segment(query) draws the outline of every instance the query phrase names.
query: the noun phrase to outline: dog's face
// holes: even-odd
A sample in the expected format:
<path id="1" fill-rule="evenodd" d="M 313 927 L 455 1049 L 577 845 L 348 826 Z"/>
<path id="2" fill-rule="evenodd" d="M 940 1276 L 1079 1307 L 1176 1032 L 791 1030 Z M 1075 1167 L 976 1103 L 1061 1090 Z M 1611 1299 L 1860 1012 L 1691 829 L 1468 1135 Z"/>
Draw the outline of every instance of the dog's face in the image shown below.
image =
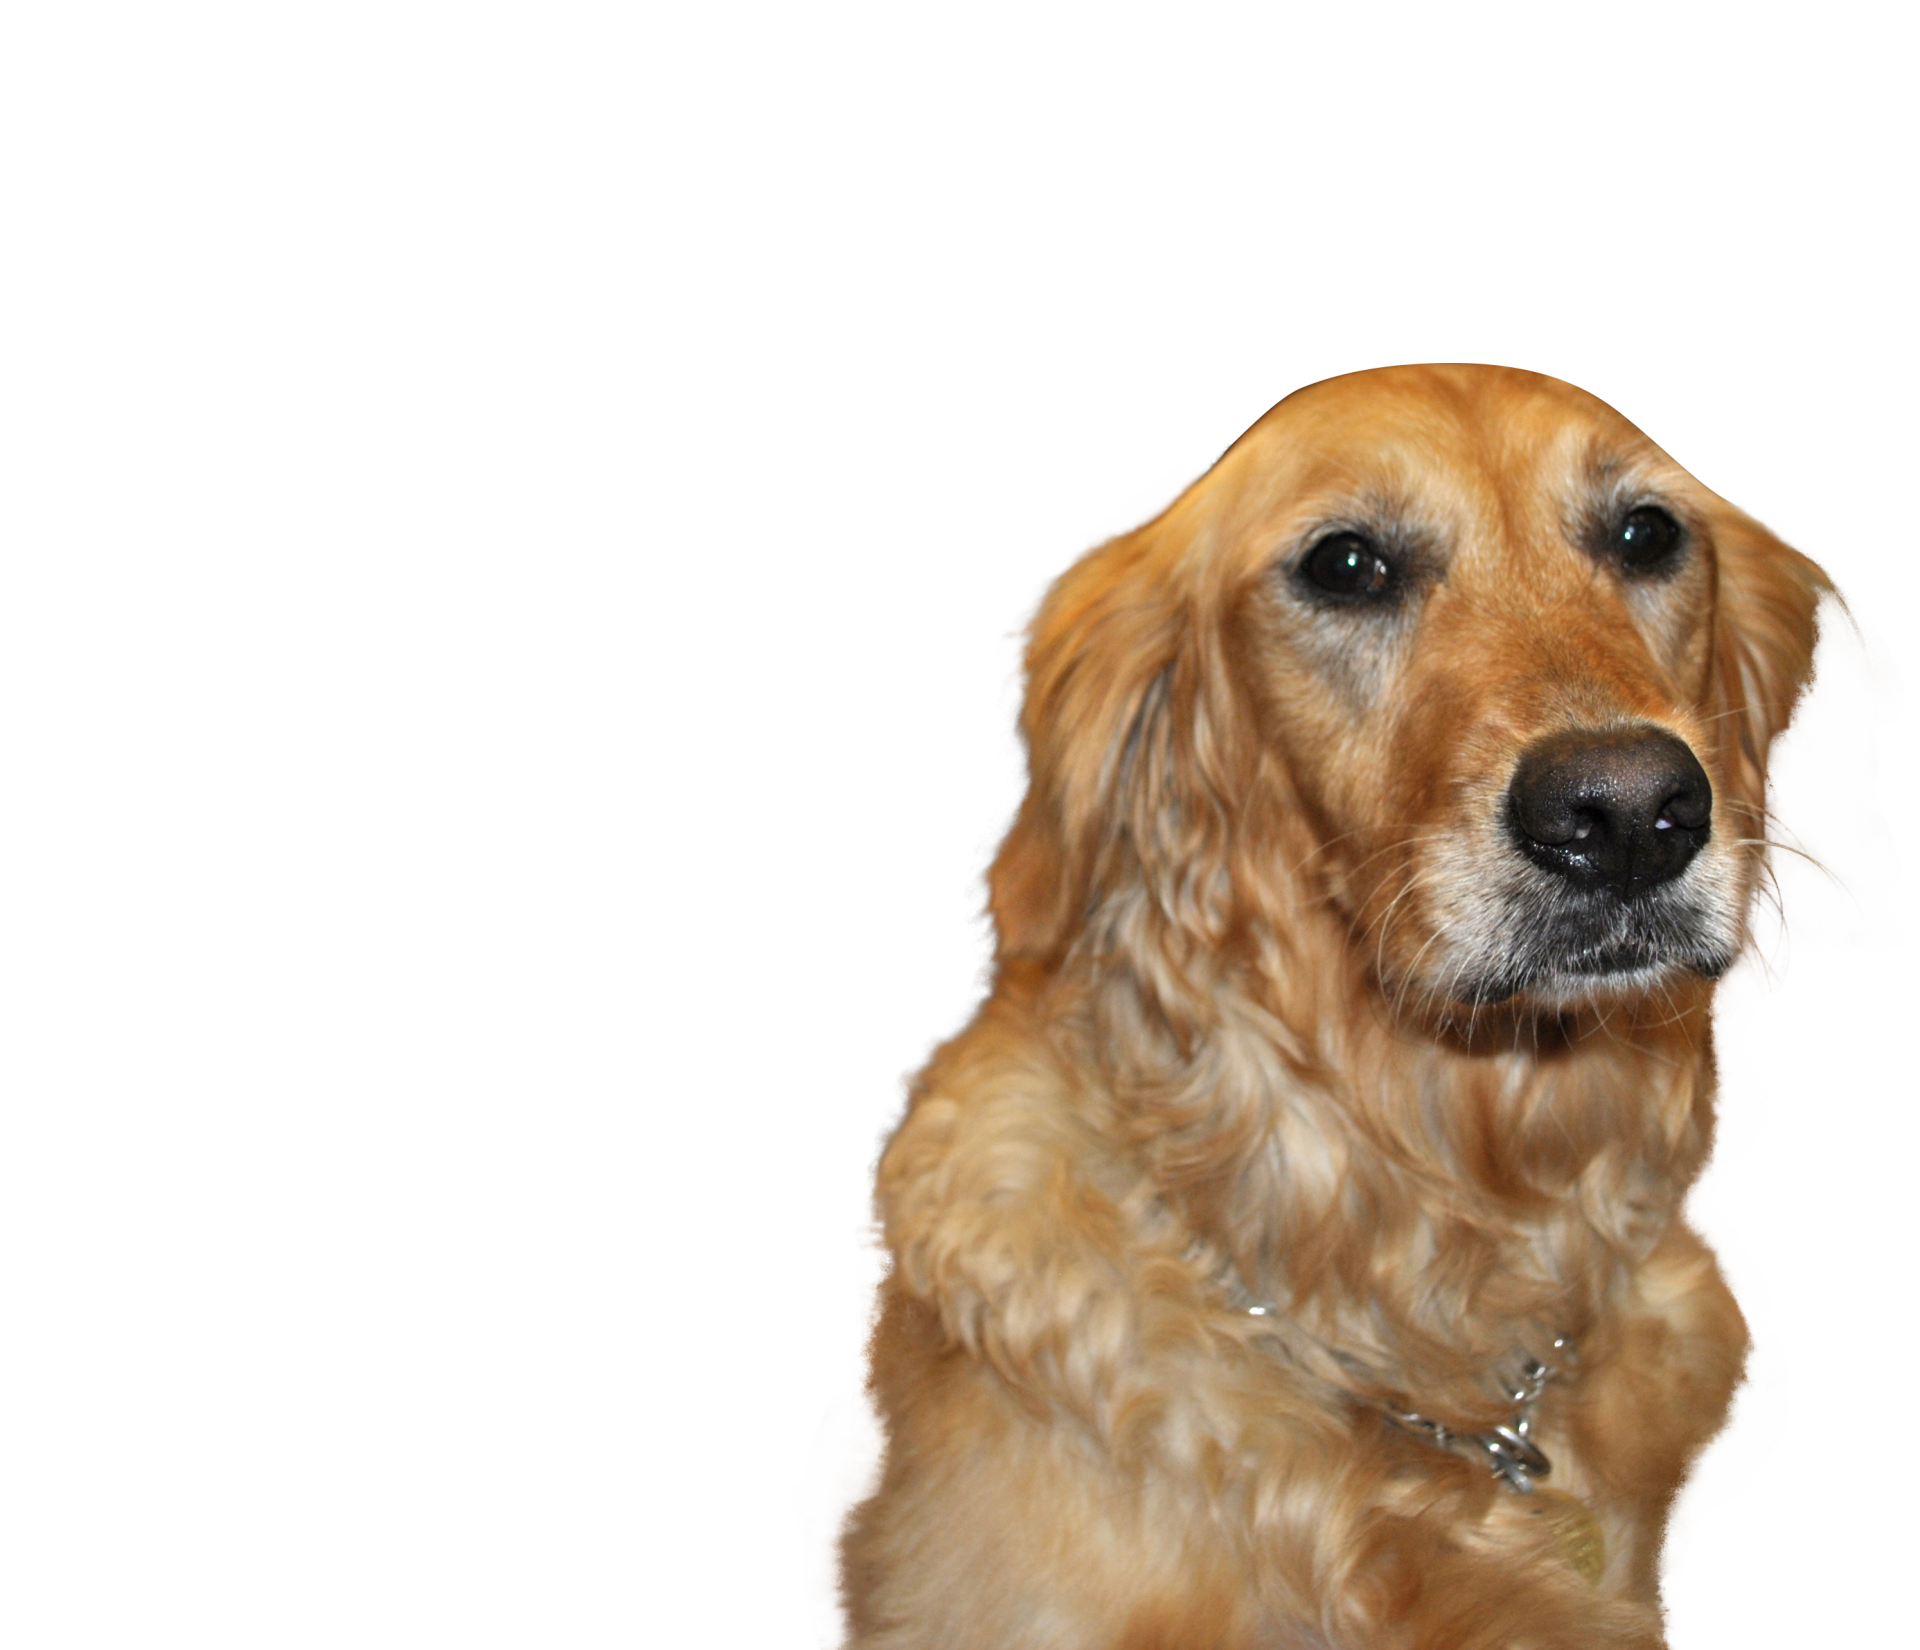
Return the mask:
<path id="1" fill-rule="evenodd" d="M 1264 731 L 1282 750 L 1325 843 L 1320 878 L 1369 944 L 1383 980 L 1452 1002 L 1502 1001 L 1523 990 L 1548 1002 L 1610 989 L 1646 989 L 1677 970 L 1717 976 L 1741 945 L 1759 821 L 1742 813 L 1718 753 L 1711 686 L 1720 502 L 1604 405 L 1555 382 L 1498 375 L 1386 373 L 1322 385 L 1256 439 L 1266 475 L 1283 480 L 1270 515 L 1251 535 L 1272 545 L 1241 612 Z"/>
<path id="2" fill-rule="evenodd" d="M 1061 583 L 1036 627 L 1028 721 L 1037 790 L 1056 790 L 1051 816 L 1065 831 L 1093 830 L 1104 806 L 1170 916 L 1207 850 L 1202 821 L 1226 836 L 1270 801 L 1306 815 L 1314 847 L 1299 866 L 1262 868 L 1243 842 L 1211 844 L 1228 880 L 1299 874 L 1336 910 L 1395 1001 L 1452 1007 L 1524 999 L 1542 1007 L 1656 989 L 1681 974 L 1717 976 L 1740 948 L 1763 829 L 1764 756 L 1809 671 L 1820 572 L 1706 489 L 1604 404 L 1558 381 L 1492 368 L 1405 368 L 1333 379 L 1282 402 L 1159 522 L 1098 552 Z M 1127 854 L 1072 851 L 1058 869 L 1086 866 L 1088 909 Z M 1071 795 L 1097 762 L 1104 799 Z M 1031 806 L 1008 844 L 1040 842 Z M 996 871 L 996 914 L 1021 919 Z M 1132 655 L 1132 667 L 1103 668 L 1102 648 Z"/>

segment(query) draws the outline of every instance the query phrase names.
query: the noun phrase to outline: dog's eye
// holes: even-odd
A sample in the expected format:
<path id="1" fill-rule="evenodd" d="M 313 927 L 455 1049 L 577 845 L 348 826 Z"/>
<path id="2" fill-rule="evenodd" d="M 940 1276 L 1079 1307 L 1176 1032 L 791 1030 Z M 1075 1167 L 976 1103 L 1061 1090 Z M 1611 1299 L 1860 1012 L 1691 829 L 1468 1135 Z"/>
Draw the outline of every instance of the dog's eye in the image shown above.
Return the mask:
<path id="1" fill-rule="evenodd" d="M 1682 543 L 1684 536 L 1677 522 L 1662 509 L 1644 505 L 1629 512 L 1615 534 L 1614 550 L 1624 567 L 1630 572 L 1649 573 L 1663 570 L 1671 563 Z"/>
<path id="2" fill-rule="evenodd" d="M 1397 581 L 1394 565 L 1363 535 L 1350 531 L 1336 532 L 1315 545 L 1300 564 L 1300 573 L 1313 587 L 1326 594 L 1349 600 L 1378 599 L 1391 593 Z"/>

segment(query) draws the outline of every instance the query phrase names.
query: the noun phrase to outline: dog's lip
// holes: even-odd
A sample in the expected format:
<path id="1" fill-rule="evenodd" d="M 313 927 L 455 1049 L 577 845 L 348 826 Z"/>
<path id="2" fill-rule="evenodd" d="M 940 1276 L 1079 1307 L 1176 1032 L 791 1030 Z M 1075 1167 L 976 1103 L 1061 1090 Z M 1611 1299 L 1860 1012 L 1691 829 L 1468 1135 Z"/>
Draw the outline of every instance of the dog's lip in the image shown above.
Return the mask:
<path id="1" fill-rule="evenodd" d="M 1684 944 L 1650 945 L 1643 941 L 1584 947 L 1554 961 L 1540 976 L 1565 975 L 1581 978 L 1600 979 L 1670 969 L 1684 969 L 1715 980 L 1731 965 L 1732 955 L 1717 947 Z"/>
<path id="2" fill-rule="evenodd" d="M 1691 971 L 1716 979 L 1726 966 L 1725 961 L 1682 950 L 1661 950 L 1629 945 L 1584 950 L 1549 960 L 1531 970 L 1515 990 L 1539 989 L 1633 981 L 1646 982 L 1674 971 Z"/>
<path id="3" fill-rule="evenodd" d="M 1642 946 L 1628 945 L 1587 949 L 1559 960 L 1552 972 L 1585 977 L 1600 977 L 1637 972 L 1681 962 L 1680 958 L 1662 956 Z"/>
<path id="4" fill-rule="evenodd" d="M 1682 959 L 1662 959 L 1644 955 L 1628 960 L 1616 953 L 1606 957 L 1588 956 L 1530 969 L 1526 972 L 1477 982 L 1457 995 L 1464 1004 L 1476 1009 L 1497 1007 L 1525 994 L 1556 995 L 1571 987 L 1586 987 L 1635 976 L 1649 977 L 1668 967 L 1688 966 Z"/>
<path id="5" fill-rule="evenodd" d="M 1709 980 L 1718 979 L 1730 965 L 1733 956 L 1716 951 L 1665 953 L 1642 946 L 1591 947 L 1517 973 L 1480 980 L 1455 993 L 1460 1002 L 1475 1009 L 1496 1008 L 1526 994 L 1553 998 L 1568 990 L 1581 991 L 1610 982 L 1635 980 L 1648 985 L 1669 971 L 1687 971 Z"/>

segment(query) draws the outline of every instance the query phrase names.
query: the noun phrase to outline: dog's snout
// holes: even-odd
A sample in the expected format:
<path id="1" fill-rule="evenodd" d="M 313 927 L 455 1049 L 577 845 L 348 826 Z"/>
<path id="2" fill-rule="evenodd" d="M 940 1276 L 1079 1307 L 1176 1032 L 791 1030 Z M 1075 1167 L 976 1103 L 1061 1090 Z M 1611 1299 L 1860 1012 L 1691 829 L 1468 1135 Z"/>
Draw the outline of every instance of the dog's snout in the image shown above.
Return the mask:
<path id="1" fill-rule="evenodd" d="M 1522 754 L 1508 794 L 1519 847 L 1536 863 L 1578 885 L 1608 890 L 1627 901 L 1681 874 L 1710 836 L 1712 785 L 1691 749 L 1676 736 L 1655 728 L 1641 727 L 1606 733 L 1578 729 L 1539 741 Z"/>

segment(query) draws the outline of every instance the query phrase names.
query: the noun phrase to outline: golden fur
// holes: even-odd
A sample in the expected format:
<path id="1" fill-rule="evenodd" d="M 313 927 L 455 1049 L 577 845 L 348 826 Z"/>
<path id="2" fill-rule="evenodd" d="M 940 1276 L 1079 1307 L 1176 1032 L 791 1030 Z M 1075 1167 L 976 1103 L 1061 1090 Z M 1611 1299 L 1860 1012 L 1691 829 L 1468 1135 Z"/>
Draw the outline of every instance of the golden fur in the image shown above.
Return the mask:
<path id="1" fill-rule="evenodd" d="M 852 1643 L 858 1650 L 1659 1645 L 1658 1548 L 1671 1498 L 1740 1379 L 1746 1330 L 1710 1254 L 1678 1213 L 1711 1143 L 1710 979 L 1740 946 L 1762 856 L 1766 754 L 1809 676 L 1822 572 L 1690 477 L 1608 407 L 1564 383 L 1503 368 L 1423 366 L 1359 374 L 1307 388 L 1275 407 L 1158 520 L 1089 554 L 1053 587 L 1032 628 L 1023 724 L 1032 783 L 990 876 L 998 955 L 992 991 L 970 1027 L 936 1053 L 879 1168 L 878 1205 L 892 1259 L 873 1343 L 872 1387 L 889 1439 L 880 1488 L 850 1519 L 843 1560 Z M 1610 973 L 1488 982 L 1529 944 L 1527 903 L 1500 811 L 1520 751 L 1556 730 L 1648 724 L 1681 737 L 1712 780 L 1711 837 L 1685 879 L 1684 956 Z M 1560 1335 L 1576 1349 L 1536 1410 L 1555 1490 L 1578 1497 L 1605 1531 L 1606 1569 L 1596 1584 L 1574 1572 L 1534 1499 L 1385 1418 L 1391 1405 L 1478 1430 L 1511 1416 L 1501 1384 Z M 1356 521 L 1407 544 L 1418 597 L 1364 624 L 1314 608 L 1287 579 L 1316 533 Z M 1592 523 L 1652 498 L 1686 529 L 1683 565 L 1657 580 L 1630 577 L 1592 549 Z"/>

